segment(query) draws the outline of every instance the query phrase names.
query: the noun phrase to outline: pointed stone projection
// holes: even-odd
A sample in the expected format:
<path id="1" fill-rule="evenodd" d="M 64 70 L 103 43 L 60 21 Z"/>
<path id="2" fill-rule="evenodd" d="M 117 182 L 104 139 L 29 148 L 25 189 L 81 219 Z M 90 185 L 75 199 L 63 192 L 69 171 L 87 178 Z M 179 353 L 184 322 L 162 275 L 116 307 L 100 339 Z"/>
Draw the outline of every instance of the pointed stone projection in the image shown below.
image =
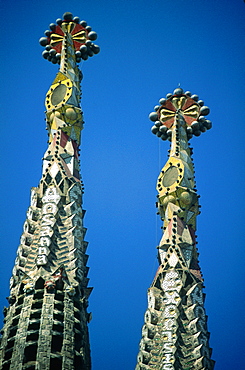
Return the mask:
<path id="1" fill-rule="evenodd" d="M 9 306 L 4 309 L 5 316 L 1 344 L 0 368 L 14 370 L 31 369 L 41 370 L 58 369 L 67 370 L 84 369 L 89 370 L 91 366 L 88 324 L 92 315 L 87 312 L 88 300 L 92 288 L 88 287 L 87 246 L 85 239 L 86 229 L 83 224 L 84 211 L 82 207 L 83 184 L 80 178 L 79 153 L 80 136 L 83 125 L 83 117 L 80 105 L 80 82 L 83 76 L 76 63 L 99 52 L 99 47 L 93 43 L 97 36 L 85 22 L 69 13 L 65 13 L 62 19 L 58 19 L 56 24 L 50 24 L 50 31 L 45 32 L 46 37 L 40 38 L 40 44 L 45 47 L 44 58 L 60 65 L 59 71 L 46 96 L 46 120 L 49 137 L 48 146 L 43 159 L 42 177 L 38 186 L 31 189 L 31 199 L 17 252 L 17 256 L 10 281 L 10 294 L 8 298 Z"/>
<path id="2" fill-rule="evenodd" d="M 145 314 L 145 319 L 137 362 L 136 370 L 213 370 L 214 362 L 211 358 L 212 351 L 209 346 L 209 333 L 207 329 L 207 318 L 204 307 L 203 279 L 198 261 L 198 254 L 196 244 L 196 218 L 199 213 L 198 197 L 195 187 L 193 163 L 191 157 L 192 150 L 189 146 L 188 141 L 193 135 L 197 136 L 211 128 L 211 121 L 204 118 L 210 111 L 197 96 L 178 88 L 171 94 L 167 94 L 166 99 L 160 99 L 159 103 L 149 117 L 155 123 L 151 131 L 162 139 L 171 141 L 171 147 L 168 161 L 162 169 L 157 181 L 157 202 L 158 212 L 163 222 L 163 234 L 158 247 L 158 255 L 159 267 L 153 282 L 148 291 L 148 307 Z"/>

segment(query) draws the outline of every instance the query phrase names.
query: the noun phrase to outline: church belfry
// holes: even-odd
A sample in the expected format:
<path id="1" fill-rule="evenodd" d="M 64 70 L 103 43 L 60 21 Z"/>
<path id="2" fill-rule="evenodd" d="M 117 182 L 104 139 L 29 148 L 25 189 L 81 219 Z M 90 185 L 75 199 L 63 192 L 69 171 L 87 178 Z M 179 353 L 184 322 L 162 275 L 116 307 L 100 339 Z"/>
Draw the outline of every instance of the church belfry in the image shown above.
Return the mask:
<path id="1" fill-rule="evenodd" d="M 99 52 L 99 47 L 93 43 L 98 36 L 85 21 L 81 21 L 70 13 L 65 13 L 62 19 L 57 19 L 56 23 L 50 24 L 50 28 L 40 40 L 40 44 L 44 47 L 43 57 L 55 64 L 60 64 L 59 71 L 46 96 L 46 120 L 49 139 L 48 146 L 43 159 L 42 177 L 38 186 L 31 189 L 31 198 L 24 226 L 10 283 L 9 306 L 4 309 L 5 316 L 0 349 L 0 370 L 20 370 L 24 369 L 41 370 L 57 369 L 68 370 L 84 369 L 89 370 L 91 366 L 88 324 L 92 315 L 87 312 L 88 300 L 92 288 L 88 287 L 87 246 L 85 239 L 86 229 L 83 224 L 84 211 L 82 207 L 83 186 L 80 176 L 79 154 L 80 136 L 83 125 L 83 116 L 80 103 L 82 74 L 77 65 L 81 60 L 85 60 Z"/>
<path id="2" fill-rule="evenodd" d="M 185 92 L 180 88 L 176 88 L 172 94 L 167 94 L 166 98 L 160 99 L 159 103 L 149 117 L 155 123 L 151 131 L 162 139 L 171 141 L 171 147 L 168 161 L 162 169 L 157 181 L 157 202 L 158 212 L 163 222 L 163 233 L 158 247 L 158 256 L 159 266 L 152 284 L 148 290 L 148 307 L 145 313 L 140 349 L 137 360 L 136 370 L 213 370 L 214 362 L 211 358 L 212 351 L 209 346 L 209 333 L 207 329 L 207 318 L 204 307 L 203 278 L 199 267 L 196 237 L 196 218 L 199 213 L 198 195 L 195 186 L 193 162 L 191 156 L 192 150 L 189 146 L 189 140 L 193 135 L 197 136 L 211 128 L 212 124 L 206 117 L 209 113 L 209 109 L 197 95 L 192 95 L 189 91 Z"/>

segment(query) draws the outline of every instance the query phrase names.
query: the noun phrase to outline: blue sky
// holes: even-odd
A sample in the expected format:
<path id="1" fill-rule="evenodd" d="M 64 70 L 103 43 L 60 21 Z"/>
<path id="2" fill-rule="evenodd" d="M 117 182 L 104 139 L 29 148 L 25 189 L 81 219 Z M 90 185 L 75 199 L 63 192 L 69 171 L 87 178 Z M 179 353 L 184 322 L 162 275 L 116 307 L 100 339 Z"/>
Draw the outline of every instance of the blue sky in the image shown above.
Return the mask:
<path id="1" fill-rule="evenodd" d="M 1 68 L 2 72 L 1 137 L 1 301 L 1 307 L 5 306 L 8 293 L 8 284 L 29 202 L 30 188 L 37 185 L 41 176 L 41 159 L 47 147 L 47 135 L 44 118 L 44 97 L 57 72 L 57 66 L 45 61 L 41 55 L 43 50 L 38 41 L 48 26 L 67 11 L 86 20 L 97 33 L 102 52 L 80 65 L 84 75 L 82 105 L 86 125 L 82 135 L 82 175 L 85 186 L 84 206 L 86 210 L 85 225 L 88 229 L 86 239 L 89 243 L 90 285 L 94 287 L 89 307 L 93 315 L 90 330 L 93 370 L 134 370 L 146 304 L 146 292 L 151 283 L 157 268 L 156 248 L 161 236 L 161 224 L 156 214 L 156 181 L 160 170 L 166 162 L 170 142 L 162 142 L 150 132 L 151 125 L 148 115 L 161 97 L 174 90 L 180 82 L 182 89 L 198 94 L 211 109 L 212 130 L 192 139 L 198 192 L 201 196 L 202 213 L 198 218 L 197 232 L 201 266 L 205 281 L 206 303 L 210 341 L 217 370 L 242 369 L 245 364 L 243 353 L 244 349 L 244 229 L 243 220 L 244 198 L 243 188 L 244 174 L 244 2 L 240 0 L 185 1 L 181 0 L 121 1 L 31 1 L 1 2 Z"/>

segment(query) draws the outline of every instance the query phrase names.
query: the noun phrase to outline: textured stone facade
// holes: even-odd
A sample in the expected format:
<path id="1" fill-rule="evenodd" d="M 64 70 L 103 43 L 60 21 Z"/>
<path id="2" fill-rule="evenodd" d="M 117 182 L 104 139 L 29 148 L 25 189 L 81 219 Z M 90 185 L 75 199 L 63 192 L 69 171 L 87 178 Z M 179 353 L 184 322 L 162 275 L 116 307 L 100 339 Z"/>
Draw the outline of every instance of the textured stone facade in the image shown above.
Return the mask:
<path id="1" fill-rule="evenodd" d="M 5 317 L 1 346 L 0 369 L 7 370 L 33 369 L 38 370 L 60 369 L 65 370 L 85 369 L 89 370 L 91 366 L 88 325 L 92 315 L 87 312 L 88 298 L 92 289 L 88 287 L 87 246 L 85 239 L 86 229 L 83 224 L 84 211 L 82 207 L 83 184 L 80 178 L 79 155 L 80 134 L 83 127 L 83 119 L 80 103 L 80 83 L 82 75 L 77 65 L 81 58 L 80 47 L 89 51 L 93 44 L 90 38 L 95 39 L 95 32 L 91 32 L 91 27 L 87 28 L 84 21 L 80 23 L 78 17 L 73 18 L 70 13 L 66 13 L 63 20 L 58 20 L 57 25 L 51 24 L 47 37 L 40 40 L 41 44 L 46 47 L 44 57 L 54 63 L 60 63 L 60 69 L 46 96 L 46 119 L 49 136 L 49 144 L 43 159 L 42 177 L 38 186 L 31 189 L 31 199 L 24 224 L 10 285 L 9 307 L 4 309 Z M 82 59 L 86 59 L 84 51 Z"/>
<path id="2" fill-rule="evenodd" d="M 211 350 L 209 346 L 209 334 L 207 330 L 207 318 L 204 307 L 203 280 L 198 261 L 198 254 L 196 244 L 196 217 L 199 213 L 198 196 L 195 189 L 194 172 L 191 156 L 192 151 L 188 143 L 193 134 L 197 136 L 211 127 L 211 122 L 204 117 L 210 110 L 202 104 L 196 95 L 191 96 L 189 92 L 185 93 L 179 88 L 165 98 L 160 100 L 160 106 L 155 106 L 155 112 L 150 113 L 150 119 L 156 122 L 151 131 L 164 140 L 168 138 L 171 142 L 171 148 L 168 160 L 158 177 L 157 186 L 158 195 L 157 204 L 159 214 L 163 222 L 163 234 L 158 247 L 158 253 L 159 267 L 153 282 L 148 291 L 148 307 L 145 314 L 145 319 L 137 362 L 136 370 L 185 370 L 213 370 L 214 362 L 211 358 Z"/>

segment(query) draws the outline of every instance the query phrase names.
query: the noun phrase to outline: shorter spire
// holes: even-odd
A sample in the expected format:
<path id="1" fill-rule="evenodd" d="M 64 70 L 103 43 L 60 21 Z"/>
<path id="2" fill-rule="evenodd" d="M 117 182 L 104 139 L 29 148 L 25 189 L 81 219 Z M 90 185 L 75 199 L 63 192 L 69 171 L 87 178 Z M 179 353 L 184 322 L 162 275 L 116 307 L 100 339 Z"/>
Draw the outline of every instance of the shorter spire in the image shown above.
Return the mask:
<path id="1" fill-rule="evenodd" d="M 204 117 L 210 111 L 199 98 L 189 92 L 185 92 L 178 86 L 172 94 L 167 94 L 166 98 L 160 99 L 159 105 L 155 106 L 155 112 L 150 113 L 150 119 L 155 122 L 152 132 L 163 139 L 172 141 L 168 160 L 160 172 L 157 182 L 157 204 L 158 212 L 163 222 L 161 239 L 158 246 L 158 256 L 159 266 L 152 284 L 148 290 L 148 307 L 145 314 L 144 322 L 137 361 L 136 370 L 195 370 L 199 369 L 213 370 L 214 362 L 211 358 L 212 351 L 209 346 L 209 333 L 207 329 L 207 318 L 204 307 L 203 280 L 202 274 L 199 266 L 196 236 L 196 219 L 199 212 L 198 196 L 196 192 L 194 176 L 194 168 L 191 156 L 192 152 L 188 140 L 194 135 L 198 136 L 212 126 L 210 122 Z"/>

